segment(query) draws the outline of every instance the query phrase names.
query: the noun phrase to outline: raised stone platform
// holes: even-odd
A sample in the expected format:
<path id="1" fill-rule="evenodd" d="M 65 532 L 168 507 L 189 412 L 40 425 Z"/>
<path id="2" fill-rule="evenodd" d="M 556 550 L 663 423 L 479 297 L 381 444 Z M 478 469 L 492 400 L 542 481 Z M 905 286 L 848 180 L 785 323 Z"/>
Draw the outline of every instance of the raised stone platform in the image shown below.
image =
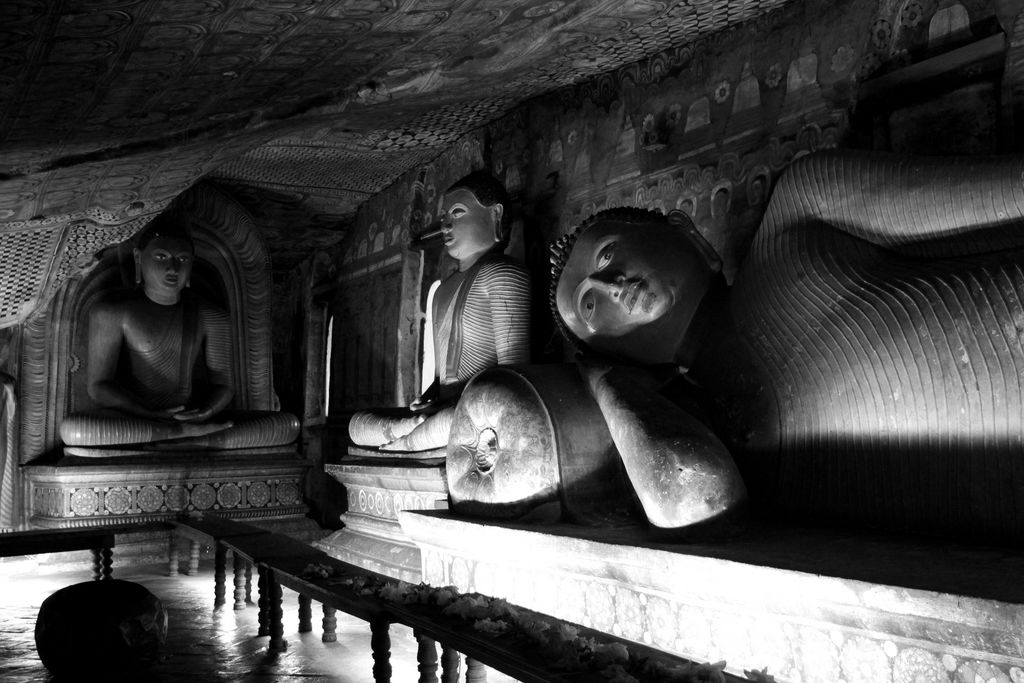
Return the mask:
<path id="1" fill-rule="evenodd" d="M 423 581 L 506 598 L 514 603 L 697 660 L 726 660 L 732 673 L 765 668 L 780 682 L 910 683 L 939 681 L 955 683 L 1020 683 L 1024 677 L 1024 552 L 1013 549 L 970 547 L 918 539 L 849 534 L 820 529 L 759 525 L 728 541 L 685 545 L 657 543 L 642 526 L 597 529 L 566 525 L 531 526 L 460 519 L 447 512 L 401 512 L 402 528 L 422 550 Z"/>
<path id="2" fill-rule="evenodd" d="M 332 557 L 395 578 L 416 583 L 421 580 L 421 561 L 419 548 L 405 535 L 397 519 L 401 510 L 431 510 L 447 508 L 448 496 L 443 449 L 413 458 L 387 456 L 380 452 L 368 455 L 361 449 L 351 449 L 350 454 L 342 463 L 325 465 L 325 471 L 345 487 L 348 501 L 347 511 L 340 516 L 346 527 L 315 544 Z"/>

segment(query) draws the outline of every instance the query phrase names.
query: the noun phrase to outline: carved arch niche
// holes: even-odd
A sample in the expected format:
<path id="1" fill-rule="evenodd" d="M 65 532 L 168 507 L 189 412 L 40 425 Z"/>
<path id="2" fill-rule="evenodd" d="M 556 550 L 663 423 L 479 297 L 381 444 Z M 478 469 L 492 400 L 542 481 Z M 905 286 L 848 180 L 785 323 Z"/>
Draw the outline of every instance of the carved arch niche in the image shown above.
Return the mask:
<path id="1" fill-rule="evenodd" d="M 271 296 L 270 262 L 266 246 L 251 217 L 235 200 L 213 185 L 200 184 L 183 193 L 171 206 L 186 215 L 197 253 L 191 285 L 228 311 L 232 327 L 235 393 L 231 408 L 247 410 L 278 410 L 278 403 L 272 384 L 271 346 Z M 85 390 L 86 337 L 89 309 L 104 292 L 131 284 L 134 276 L 132 257 L 133 238 L 103 250 L 96 266 L 83 275 L 66 281 L 49 304 L 26 321 L 22 342 L 22 396 L 20 458 L 22 463 L 59 452 L 58 427 L 66 414 L 93 408 Z"/>

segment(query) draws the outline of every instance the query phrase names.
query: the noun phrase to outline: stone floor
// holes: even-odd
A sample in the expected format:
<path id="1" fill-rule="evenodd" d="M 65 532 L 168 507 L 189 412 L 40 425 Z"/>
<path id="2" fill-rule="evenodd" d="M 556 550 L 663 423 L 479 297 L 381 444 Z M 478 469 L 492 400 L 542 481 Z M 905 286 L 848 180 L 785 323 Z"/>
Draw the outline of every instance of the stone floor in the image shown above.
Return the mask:
<path id="1" fill-rule="evenodd" d="M 314 632 L 298 634 L 297 597 L 293 591 L 284 590 L 286 652 L 274 658 L 266 653 L 267 637 L 257 637 L 257 610 L 255 605 L 236 612 L 230 606 L 215 612 L 212 607 L 214 586 L 212 562 L 203 562 L 198 576 L 165 577 L 165 566 L 118 568 L 115 561 L 114 578 L 142 583 L 161 599 L 169 614 L 169 632 L 161 661 L 146 674 L 145 683 L 228 681 L 361 683 L 373 681 L 369 626 L 338 611 L 337 642 L 321 643 L 320 621 L 323 617 L 319 605 L 314 604 Z M 58 682 L 44 667 L 35 653 L 34 626 L 40 603 L 50 594 L 64 586 L 90 579 L 87 562 L 80 573 L 54 572 L 27 560 L 0 562 L 0 680 L 5 683 Z M 396 624 L 391 628 L 393 681 L 399 683 L 418 680 L 415 642 L 409 629 Z M 489 683 L 514 683 L 513 679 L 494 671 L 487 671 Z M 79 680 L 102 680 L 101 674 Z"/>

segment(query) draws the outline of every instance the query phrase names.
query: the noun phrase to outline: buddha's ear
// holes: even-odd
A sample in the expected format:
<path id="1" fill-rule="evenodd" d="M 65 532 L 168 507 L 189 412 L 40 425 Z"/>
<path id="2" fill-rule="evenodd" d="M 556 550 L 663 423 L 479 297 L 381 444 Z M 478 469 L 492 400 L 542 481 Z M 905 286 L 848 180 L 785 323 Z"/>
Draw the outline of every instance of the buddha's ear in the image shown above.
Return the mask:
<path id="1" fill-rule="evenodd" d="M 137 247 L 133 249 L 133 257 L 135 269 L 135 283 L 140 284 L 142 279 L 142 275 L 141 258 L 142 252 Z"/>
<path id="2" fill-rule="evenodd" d="M 502 230 L 502 219 L 504 211 L 504 207 L 501 203 L 497 203 L 489 207 L 494 221 L 494 242 L 501 242 L 503 237 Z"/>
<path id="3" fill-rule="evenodd" d="M 698 251 L 711 271 L 716 273 L 721 271 L 723 266 L 722 259 L 710 244 L 699 231 L 689 215 L 680 210 L 676 209 L 669 212 L 667 216 L 670 224 L 681 229 L 689 241 Z"/>

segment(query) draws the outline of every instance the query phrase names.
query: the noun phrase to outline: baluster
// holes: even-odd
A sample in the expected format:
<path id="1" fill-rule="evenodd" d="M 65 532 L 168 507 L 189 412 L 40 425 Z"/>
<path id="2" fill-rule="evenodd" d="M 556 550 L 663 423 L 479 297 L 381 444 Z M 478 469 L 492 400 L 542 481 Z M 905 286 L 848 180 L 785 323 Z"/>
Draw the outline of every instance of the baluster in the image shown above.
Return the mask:
<path id="1" fill-rule="evenodd" d="M 271 653 L 277 653 L 284 652 L 287 648 L 287 643 L 283 637 L 283 594 L 281 586 L 273 570 L 268 569 L 266 573 L 267 577 L 266 581 L 268 590 L 268 594 L 270 618 L 270 639 L 268 648 Z"/>
<path id="2" fill-rule="evenodd" d="M 226 558 L 227 548 L 221 543 L 215 541 L 215 557 L 214 574 L 215 582 L 214 609 L 218 609 L 225 604 L 226 582 Z"/>
<path id="3" fill-rule="evenodd" d="M 245 569 L 247 565 L 247 561 L 236 551 L 233 558 L 234 600 L 233 610 L 243 610 L 246 606 L 246 602 Z"/>
<path id="4" fill-rule="evenodd" d="M 252 603 L 251 595 L 252 585 L 252 564 L 248 561 L 246 561 L 244 570 L 245 586 L 245 601 L 248 605 Z"/>
<path id="5" fill-rule="evenodd" d="M 92 548 L 91 551 L 92 563 L 91 561 L 92 579 L 96 581 L 101 580 L 101 553 L 99 548 Z"/>
<path id="6" fill-rule="evenodd" d="M 459 679 L 461 663 L 461 656 L 456 650 L 442 644 L 441 651 L 442 652 L 441 659 L 442 683 L 458 683 Z"/>
<path id="7" fill-rule="evenodd" d="M 172 577 L 179 575 L 179 550 L 177 540 L 178 540 L 173 531 L 170 536 L 168 551 L 168 564 L 167 575 Z"/>
<path id="8" fill-rule="evenodd" d="M 415 631 L 413 632 L 417 642 L 417 656 L 418 668 L 420 675 L 418 683 L 437 683 L 438 659 L 436 645 L 434 640 Z"/>
<path id="9" fill-rule="evenodd" d="M 480 662 L 468 656 L 465 657 L 466 666 L 466 683 L 485 683 L 487 679 L 486 672 L 486 667 Z"/>
<path id="10" fill-rule="evenodd" d="M 186 574 L 190 576 L 198 575 L 200 554 L 200 543 L 196 540 L 190 540 L 190 551 L 189 562 Z"/>
<path id="11" fill-rule="evenodd" d="M 298 630 L 301 633 L 311 632 L 312 628 L 311 598 L 299 593 L 298 598 L 298 617 L 299 621 Z"/>
<path id="12" fill-rule="evenodd" d="M 269 570 L 262 566 L 258 566 L 258 636 L 264 636 L 269 635 L 270 631 L 269 626 L 269 617 L 270 613 L 267 575 Z"/>
<path id="13" fill-rule="evenodd" d="M 99 550 L 100 580 L 110 580 L 112 577 L 112 548 L 108 547 L 104 547 Z"/>
<path id="14" fill-rule="evenodd" d="M 323 622 L 322 620 L 323 629 L 322 642 L 336 642 L 337 638 L 336 631 L 337 624 L 336 613 L 336 608 L 323 604 Z"/>
<path id="15" fill-rule="evenodd" d="M 371 632 L 371 646 L 374 663 L 373 668 L 374 683 L 390 683 L 392 670 L 390 662 L 390 647 L 389 622 L 382 618 L 376 618 L 370 622 Z"/>

